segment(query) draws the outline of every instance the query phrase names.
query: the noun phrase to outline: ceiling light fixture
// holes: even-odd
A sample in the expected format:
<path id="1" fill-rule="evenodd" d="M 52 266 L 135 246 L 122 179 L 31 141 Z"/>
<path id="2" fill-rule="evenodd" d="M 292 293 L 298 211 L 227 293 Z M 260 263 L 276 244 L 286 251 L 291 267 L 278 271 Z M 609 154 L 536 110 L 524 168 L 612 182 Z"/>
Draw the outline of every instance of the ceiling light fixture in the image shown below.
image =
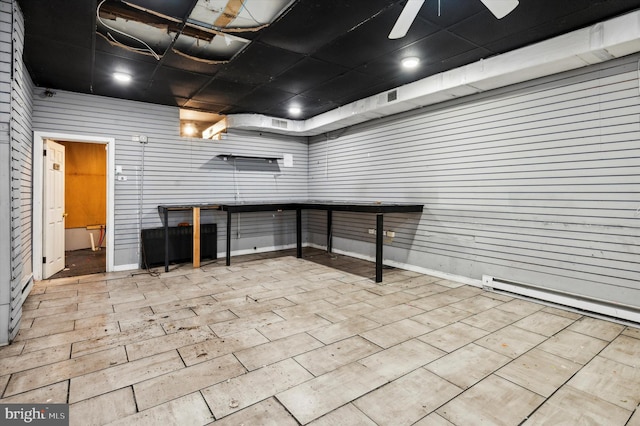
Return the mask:
<path id="1" fill-rule="evenodd" d="M 190 124 L 186 124 L 183 128 L 183 133 L 188 136 L 194 136 L 197 130 L 193 124 L 189 123 Z"/>
<path id="2" fill-rule="evenodd" d="M 289 113 L 295 116 L 296 116 L 300 115 L 302 111 L 300 107 L 294 106 L 293 106 L 289 108 Z"/>
<path id="3" fill-rule="evenodd" d="M 131 81 L 132 79 L 131 75 L 121 72 L 117 72 L 113 73 L 113 78 L 117 81 L 123 83 L 127 83 Z"/>
<path id="4" fill-rule="evenodd" d="M 401 63 L 404 68 L 411 69 L 415 68 L 419 65 L 420 61 L 421 60 L 417 57 L 407 57 L 402 59 Z"/>

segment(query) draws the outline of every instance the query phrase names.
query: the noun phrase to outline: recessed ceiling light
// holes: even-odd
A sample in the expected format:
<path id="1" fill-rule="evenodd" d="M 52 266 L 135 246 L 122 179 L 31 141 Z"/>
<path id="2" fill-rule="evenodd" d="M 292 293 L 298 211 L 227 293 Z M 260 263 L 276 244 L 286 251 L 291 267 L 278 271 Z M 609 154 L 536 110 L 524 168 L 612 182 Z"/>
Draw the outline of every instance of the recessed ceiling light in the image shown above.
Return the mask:
<path id="1" fill-rule="evenodd" d="M 186 124 L 183 128 L 183 133 L 188 136 L 192 136 L 196 133 L 196 129 L 197 130 L 193 124 L 189 123 L 190 124 Z"/>
<path id="2" fill-rule="evenodd" d="M 402 60 L 402 67 L 410 69 L 415 68 L 419 65 L 420 61 L 421 60 L 417 57 L 407 57 L 403 59 Z"/>
<path id="3" fill-rule="evenodd" d="M 300 107 L 294 106 L 289 108 L 289 113 L 296 116 L 301 114 L 302 111 Z"/>
<path id="4" fill-rule="evenodd" d="M 126 83 L 130 82 L 132 78 L 129 74 L 121 72 L 115 72 L 114 74 L 113 72 L 113 77 L 116 81 L 124 83 Z"/>

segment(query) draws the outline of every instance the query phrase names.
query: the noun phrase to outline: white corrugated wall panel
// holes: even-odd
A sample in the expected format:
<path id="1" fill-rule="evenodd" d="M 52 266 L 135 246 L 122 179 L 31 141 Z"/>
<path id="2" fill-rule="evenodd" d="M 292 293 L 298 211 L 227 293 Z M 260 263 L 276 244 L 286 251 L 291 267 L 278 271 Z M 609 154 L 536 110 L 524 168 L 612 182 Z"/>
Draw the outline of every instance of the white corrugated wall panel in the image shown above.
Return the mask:
<path id="1" fill-rule="evenodd" d="M 41 96 L 42 89 L 35 89 L 34 94 L 34 130 L 78 135 L 112 137 L 116 140 L 115 164 L 122 167 L 127 181 L 115 181 L 115 266 L 140 264 L 139 229 L 161 226 L 161 219 L 156 206 L 166 204 L 205 203 L 236 200 L 243 201 L 271 199 L 303 199 L 307 197 L 307 147 L 306 138 L 250 133 L 230 133 L 225 140 L 218 141 L 179 137 L 179 108 L 59 91 L 52 98 Z M 235 166 L 215 156 L 229 153 L 258 156 L 281 157 L 285 154 L 293 154 L 294 166 L 286 169 L 281 159 L 275 164 L 238 160 Z M 226 214 L 203 212 L 202 223 L 217 222 L 220 254 L 224 248 Z M 261 233 L 266 238 L 275 219 L 270 215 L 263 214 L 264 220 L 253 223 L 248 231 Z M 256 247 L 256 239 L 246 240 L 234 241 L 234 250 Z M 172 225 L 192 219 L 186 214 L 172 214 L 169 221 Z M 147 135 L 148 144 L 132 141 L 132 136 Z M 295 226 L 292 233 L 286 236 L 287 244 L 295 243 Z M 241 236 L 248 225 L 241 220 Z"/>
<path id="2" fill-rule="evenodd" d="M 22 54 L 24 43 L 24 23 L 22 13 L 13 1 L 0 1 L 0 34 L 1 68 L 5 71 L 0 78 L 0 130 L 2 134 L 0 138 L 0 160 L 3 164 L 1 198 L 3 202 L 0 212 L 0 221 L 3 225 L 0 229 L 0 280 L 0 344 L 6 344 L 15 337 L 19 328 L 23 303 L 33 282 L 31 241 L 32 169 L 31 101 L 32 83 L 22 60 Z"/>
<path id="3" fill-rule="evenodd" d="M 358 200 L 408 201 L 424 203 L 425 209 L 419 220 L 409 215 L 385 215 L 385 228 L 396 231 L 396 238 L 384 247 L 387 260 L 478 280 L 488 275 L 620 304 L 631 304 L 640 309 L 640 152 L 640 112 L 638 74 L 638 55 L 437 105 L 312 138 L 309 153 L 309 197 Z M 374 222 L 344 215 L 334 219 L 334 235 L 373 244 L 373 237 L 366 232 Z M 309 218 L 311 240 L 322 241 L 325 226 L 321 215 Z M 342 242 L 346 251 L 357 246 Z"/>

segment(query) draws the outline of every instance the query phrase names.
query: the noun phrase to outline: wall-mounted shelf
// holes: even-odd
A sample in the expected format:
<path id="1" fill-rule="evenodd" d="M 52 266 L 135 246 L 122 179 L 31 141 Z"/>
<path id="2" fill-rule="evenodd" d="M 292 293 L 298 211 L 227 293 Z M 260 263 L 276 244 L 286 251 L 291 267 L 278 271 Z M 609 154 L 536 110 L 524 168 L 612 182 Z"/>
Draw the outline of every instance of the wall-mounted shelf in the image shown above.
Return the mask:
<path id="1" fill-rule="evenodd" d="M 252 160 L 257 160 L 266 161 L 269 163 L 277 162 L 277 160 L 284 158 L 280 156 L 255 156 L 247 155 L 225 154 L 220 154 L 215 157 L 221 158 L 224 161 L 228 161 L 229 159 Z"/>

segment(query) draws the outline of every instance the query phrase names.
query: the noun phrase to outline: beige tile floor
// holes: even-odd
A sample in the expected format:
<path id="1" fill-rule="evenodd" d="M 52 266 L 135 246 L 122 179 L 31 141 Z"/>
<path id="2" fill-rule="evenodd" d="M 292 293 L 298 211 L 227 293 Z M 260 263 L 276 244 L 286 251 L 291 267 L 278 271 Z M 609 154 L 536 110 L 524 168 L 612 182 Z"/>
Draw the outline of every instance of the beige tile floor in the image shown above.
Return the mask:
<path id="1" fill-rule="evenodd" d="M 229 268 L 221 260 L 196 269 L 184 264 L 158 276 L 126 273 L 103 274 L 38 282 L 24 305 L 22 327 L 14 344 L 0 348 L 0 402 L 69 403 L 71 425 L 111 424 L 132 425 L 381 425 L 541 425 L 545 424 L 640 425 L 640 329 L 478 289 L 447 280 L 397 269 L 385 269 L 383 284 L 373 283 L 373 264 L 309 249 L 301 260 L 288 253 L 236 257 Z"/>

